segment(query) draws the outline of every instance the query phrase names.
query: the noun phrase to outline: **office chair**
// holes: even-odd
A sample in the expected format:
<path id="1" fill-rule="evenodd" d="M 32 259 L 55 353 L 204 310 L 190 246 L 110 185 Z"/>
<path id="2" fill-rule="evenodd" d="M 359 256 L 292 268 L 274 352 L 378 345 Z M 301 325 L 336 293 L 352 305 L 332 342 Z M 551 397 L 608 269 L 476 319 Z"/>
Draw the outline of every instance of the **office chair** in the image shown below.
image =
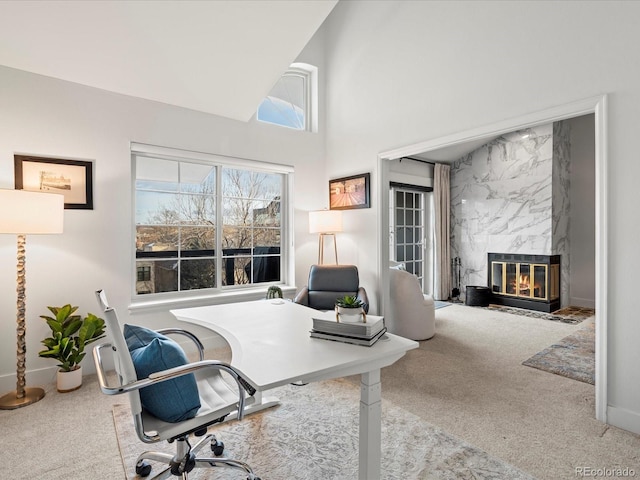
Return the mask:
<path id="1" fill-rule="evenodd" d="M 229 467 L 243 470 L 247 475 L 247 480 L 260 480 L 249 466 L 242 462 L 222 457 L 224 446 L 213 434 L 207 434 L 207 427 L 223 421 L 231 412 L 237 411 L 237 420 L 243 419 L 246 390 L 251 396 L 256 392 L 241 375 L 231 366 L 215 360 L 204 360 L 204 347 L 196 336 L 185 330 L 172 328 L 155 331 L 127 325 L 122 330 L 114 309 L 109 306 L 105 292 L 100 290 L 95 293 L 104 313 L 107 330 L 113 341 L 96 346 L 93 352 L 100 388 L 104 394 L 113 395 L 128 393 L 136 432 L 141 441 L 148 443 L 165 441 L 176 444 L 176 455 L 159 452 L 147 451 L 139 455 L 136 462 L 136 474 L 145 477 L 151 474 L 149 459 L 169 465 L 152 479 L 165 479 L 173 475 L 188 480 L 188 474 L 193 468 L 216 467 Z M 181 334 L 193 341 L 199 352 L 200 361 L 189 363 L 178 344 L 164 335 Z M 104 367 L 103 352 L 109 351 L 113 356 L 117 378 L 117 385 L 110 386 Z M 208 457 L 197 457 L 197 452 L 209 443 L 213 455 Z M 229 385 L 222 377 L 221 372 L 228 374 L 237 383 L 237 390 Z M 184 365 L 167 368 L 166 362 L 172 362 L 175 356 Z M 188 438 L 192 434 L 202 438 L 192 447 Z M 169 412 L 178 406 L 182 409 L 187 404 L 187 412 Z M 138 379 L 136 369 L 147 371 Z M 148 360 L 156 363 L 144 366 L 143 362 Z M 156 348 L 164 349 L 159 353 Z"/>
<path id="2" fill-rule="evenodd" d="M 294 298 L 294 302 L 319 310 L 334 310 L 336 299 L 348 295 L 355 296 L 363 302 L 365 313 L 368 313 L 369 305 L 368 297 L 364 288 L 359 285 L 359 279 L 358 270 L 355 265 L 312 265 L 310 269 L 308 284 L 301 289 Z"/>

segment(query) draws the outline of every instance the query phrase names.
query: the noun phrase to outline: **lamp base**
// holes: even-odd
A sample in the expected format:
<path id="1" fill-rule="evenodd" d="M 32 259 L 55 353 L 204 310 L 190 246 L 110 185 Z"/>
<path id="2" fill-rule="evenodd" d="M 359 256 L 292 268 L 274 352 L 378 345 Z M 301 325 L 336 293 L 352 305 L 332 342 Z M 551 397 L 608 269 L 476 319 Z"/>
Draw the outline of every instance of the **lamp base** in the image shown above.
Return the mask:
<path id="1" fill-rule="evenodd" d="M 22 398 L 17 398 L 17 391 L 13 391 L 0 397 L 0 410 L 7 410 L 20 408 L 37 402 L 45 396 L 45 392 L 42 388 L 36 387 L 27 387 L 25 390 L 25 396 Z"/>

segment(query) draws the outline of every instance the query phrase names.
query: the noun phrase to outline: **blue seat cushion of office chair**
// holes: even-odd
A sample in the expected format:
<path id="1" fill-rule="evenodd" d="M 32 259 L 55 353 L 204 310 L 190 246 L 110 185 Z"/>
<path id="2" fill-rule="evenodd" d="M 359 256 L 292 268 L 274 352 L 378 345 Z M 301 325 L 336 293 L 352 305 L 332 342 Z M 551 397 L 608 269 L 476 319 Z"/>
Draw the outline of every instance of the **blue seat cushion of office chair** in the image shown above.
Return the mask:
<path id="1" fill-rule="evenodd" d="M 190 374 L 140 389 L 140 396 L 143 409 L 154 416 L 164 421 L 173 423 L 183 421 L 194 417 L 201 406 L 196 380 L 193 374 Z M 147 378 L 150 374 L 183 365 L 189 362 L 182 348 L 174 341 L 163 335 L 140 326 L 124 325 L 124 334 L 136 372 L 137 378 L 142 379 Z"/>

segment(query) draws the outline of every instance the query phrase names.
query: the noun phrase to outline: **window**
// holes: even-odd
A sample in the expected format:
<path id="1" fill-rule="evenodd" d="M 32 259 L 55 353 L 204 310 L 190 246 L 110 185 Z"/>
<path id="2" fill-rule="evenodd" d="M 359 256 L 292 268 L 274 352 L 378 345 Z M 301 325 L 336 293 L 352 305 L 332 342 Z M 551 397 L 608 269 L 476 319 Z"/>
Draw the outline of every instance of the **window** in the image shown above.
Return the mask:
<path id="1" fill-rule="evenodd" d="M 146 282 L 151 280 L 151 267 L 148 265 L 141 265 L 137 267 L 137 281 L 140 282 Z"/>
<path id="2" fill-rule="evenodd" d="M 258 108 L 257 115 L 258 121 L 273 124 L 298 130 L 317 131 L 316 125 L 317 111 L 317 68 L 310 65 L 297 63 L 292 65 L 288 71 L 280 78 L 267 97 L 263 100 Z"/>
<path id="3" fill-rule="evenodd" d="M 259 162 L 204 154 L 195 154 L 157 147 L 137 146 L 133 153 L 135 180 L 135 295 L 161 294 L 207 290 L 212 293 L 270 283 L 285 283 L 283 266 L 288 260 L 287 242 L 283 242 L 284 232 L 283 204 L 287 198 L 289 169 Z"/>

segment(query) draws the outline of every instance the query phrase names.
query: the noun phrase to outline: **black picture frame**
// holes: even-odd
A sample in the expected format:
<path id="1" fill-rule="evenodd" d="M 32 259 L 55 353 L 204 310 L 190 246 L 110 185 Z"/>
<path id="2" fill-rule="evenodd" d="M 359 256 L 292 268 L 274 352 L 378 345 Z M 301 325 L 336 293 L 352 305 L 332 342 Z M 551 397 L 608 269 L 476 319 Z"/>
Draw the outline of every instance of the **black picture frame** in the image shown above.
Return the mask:
<path id="1" fill-rule="evenodd" d="M 64 209 L 93 209 L 93 162 L 58 158 L 53 158 L 23 155 L 14 155 L 15 189 L 64 194 Z"/>
<path id="2" fill-rule="evenodd" d="M 332 210 L 340 210 L 366 208 L 370 208 L 370 173 L 356 175 L 329 180 L 329 208 Z"/>

